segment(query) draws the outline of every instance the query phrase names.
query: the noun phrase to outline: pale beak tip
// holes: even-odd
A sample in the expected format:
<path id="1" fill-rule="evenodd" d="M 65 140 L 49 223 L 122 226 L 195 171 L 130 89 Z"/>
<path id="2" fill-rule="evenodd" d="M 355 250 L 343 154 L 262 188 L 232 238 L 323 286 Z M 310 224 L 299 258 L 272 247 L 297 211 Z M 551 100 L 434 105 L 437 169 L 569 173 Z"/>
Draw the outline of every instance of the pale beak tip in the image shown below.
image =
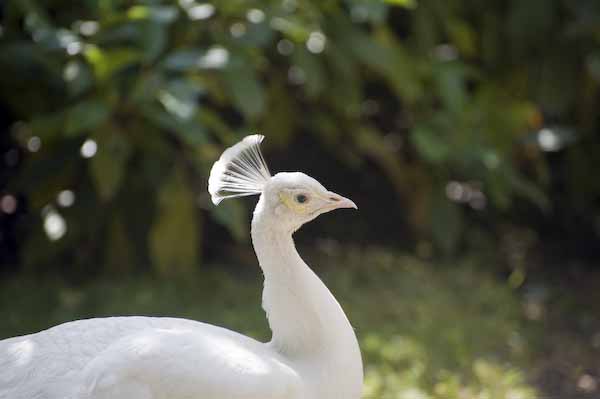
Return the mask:
<path id="1" fill-rule="evenodd" d="M 341 201 L 338 202 L 337 208 L 349 208 L 353 209 L 358 210 L 358 206 L 351 200 L 347 198 L 343 197 L 341 197 Z"/>
<path id="2" fill-rule="evenodd" d="M 331 192 L 329 192 L 329 196 L 330 202 L 332 209 L 349 208 L 353 209 L 358 210 L 358 206 L 351 200 L 338 194 Z"/>

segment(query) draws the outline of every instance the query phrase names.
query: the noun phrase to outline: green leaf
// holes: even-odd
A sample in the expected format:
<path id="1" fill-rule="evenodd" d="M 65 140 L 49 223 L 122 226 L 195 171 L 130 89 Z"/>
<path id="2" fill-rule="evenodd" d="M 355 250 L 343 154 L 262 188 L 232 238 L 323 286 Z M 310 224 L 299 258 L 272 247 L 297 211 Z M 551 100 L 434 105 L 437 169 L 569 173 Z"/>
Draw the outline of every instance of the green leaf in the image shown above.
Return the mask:
<path id="1" fill-rule="evenodd" d="M 589 74 L 593 77 L 596 82 L 600 83 L 600 51 L 596 49 L 596 51 L 591 53 L 587 58 L 586 66 Z"/>
<path id="2" fill-rule="evenodd" d="M 130 8 L 127 12 L 127 16 L 131 19 L 137 20 L 142 19 L 142 20 L 147 19 L 160 23 L 167 24 L 174 22 L 177 18 L 179 12 L 177 8 L 173 6 L 159 6 L 137 5 Z"/>
<path id="3" fill-rule="evenodd" d="M 168 39 L 167 28 L 163 25 L 159 23 L 150 21 L 143 24 L 141 30 L 141 36 L 140 40 L 144 51 L 143 59 L 145 63 L 152 63 L 158 58 L 167 46 Z"/>
<path id="4" fill-rule="evenodd" d="M 324 70 L 321 59 L 317 56 L 312 54 L 305 49 L 301 48 L 296 50 L 293 55 L 293 63 L 302 69 L 306 76 L 306 81 L 303 87 L 309 97 L 313 98 L 318 96 L 323 90 L 327 84 Z"/>
<path id="5" fill-rule="evenodd" d="M 65 66 L 63 72 L 63 77 L 67 83 L 68 90 L 71 97 L 74 98 L 86 92 L 92 85 L 94 83 L 92 73 L 88 65 L 82 61 L 76 60 L 71 60 Z"/>
<path id="6" fill-rule="evenodd" d="M 247 117 L 252 119 L 260 115 L 264 111 L 265 99 L 263 88 L 256 75 L 252 67 L 229 67 L 224 70 L 223 76 L 225 85 L 228 87 L 230 95 L 235 106 Z"/>
<path id="7" fill-rule="evenodd" d="M 277 17 L 273 18 L 271 22 L 271 26 L 274 30 L 282 32 L 286 36 L 297 42 L 304 42 L 308 38 L 310 34 L 310 29 L 298 18 L 291 15 L 284 17 Z"/>
<path id="8" fill-rule="evenodd" d="M 116 274 L 121 275 L 125 272 L 130 272 L 136 269 L 136 260 L 134 247 L 125 227 L 125 222 L 118 217 L 114 217 L 109 226 L 106 248 L 105 260 L 104 261 L 107 271 Z"/>
<path id="9" fill-rule="evenodd" d="M 229 231 L 237 241 L 246 241 L 248 237 L 248 219 L 247 210 L 240 201 L 225 201 L 218 206 L 212 208 L 212 214 L 216 221 L 228 229 Z"/>
<path id="10" fill-rule="evenodd" d="M 100 100 L 96 99 L 93 99 L 77 103 L 66 111 L 66 117 L 65 136 L 72 136 L 79 135 L 89 130 L 96 128 L 107 120 L 110 116 L 111 110 L 107 104 Z"/>
<path id="11" fill-rule="evenodd" d="M 55 138 L 62 134 L 65 124 L 65 113 L 61 112 L 55 112 L 57 113 L 39 115 L 35 116 L 28 124 L 32 134 L 39 137 L 43 140 Z"/>
<path id="12" fill-rule="evenodd" d="M 539 207 L 542 211 L 546 212 L 551 209 L 551 202 L 545 192 L 541 189 L 532 181 L 522 176 L 517 171 L 510 171 L 509 176 L 510 182 L 516 193 L 527 199 Z"/>
<path id="13" fill-rule="evenodd" d="M 209 70 L 215 69 L 217 70 L 222 69 L 229 65 L 230 52 L 226 48 L 219 46 L 214 46 L 205 51 L 201 51 L 196 49 L 181 49 L 171 52 L 162 63 L 163 68 L 172 71 L 184 72 L 188 71 Z M 248 67 L 240 60 L 238 60 L 238 67 Z"/>
<path id="14" fill-rule="evenodd" d="M 98 149 L 95 155 L 91 160 L 90 171 L 99 194 L 102 200 L 106 201 L 112 199 L 119 188 L 127 170 L 126 166 L 131 153 L 131 146 L 124 136 L 124 133 L 115 127 L 108 126 L 107 128 L 112 130 L 94 136 L 98 145 Z"/>
<path id="15" fill-rule="evenodd" d="M 179 118 L 159 107 L 153 104 L 145 104 L 141 109 L 142 115 L 153 124 L 158 127 L 167 130 L 183 139 L 188 144 L 193 146 L 206 143 L 207 133 L 206 131 L 200 122 L 200 117 L 197 115 L 191 119 L 185 120 Z"/>
<path id="16" fill-rule="evenodd" d="M 403 7 L 411 9 L 413 9 L 417 7 L 417 0 L 384 0 L 384 2 L 391 5 Z"/>
<path id="17" fill-rule="evenodd" d="M 87 45 L 83 54 L 92 67 L 95 75 L 99 81 L 106 81 L 118 72 L 124 68 L 141 61 L 143 56 L 143 55 L 140 51 L 121 48 L 116 49 L 104 50 L 97 46 L 93 45 Z"/>
<path id="18" fill-rule="evenodd" d="M 181 49 L 172 52 L 168 55 L 162 63 L 163 67 L 169 70 L 174 71 L 187 71 L 197 69 L 200 63 L 201 58 L 205 52 L 195 49 Z"/>
<path id="19" fill-rule="evenodd" d="M 158 92 L 158 99 L 168 112 L 174 116 L 175 118 L 184 122 L 192 119 L 196 114 L 198 106 L 198 98 L 203 91 L 196 83 L 188 79 L 173 79 L 166 83 L 163 89 Z"/>
<path id="20" fill-rule="evenodd" d="M 269 136 L 269 143 L 281 147 L 288 145 L 294 133 L 295 128 L 299 122 L 296 113 L 296 105 L 292 98 L 287 95 L 288 88 L 283 78 L 272 79 L 269 89 L 268 96 L 269 102 L 268 106 L 269 112 L 269 117 L 262 119 L 261 127 L 260 131 Z"/>
<path id="21" fill-rule="evenodd" d="M 450 149 L 446 142 L 431 128 L 422 125 L 414 128 L 411 133 L 411 137 L 412 141 L 420 155 L 427 161 L 431 163 L 436 164 L 446 161 L 450 155 Z"/>
<path id="22" fill-rule="evenodd" d="M 190 183 L 185 180 L 184 173 L 180 167 L 175 167 L 173 172 L 161 188 L 158 197 L 158 211 L 148 236 L 151 259 L 158 272 L 164 275 L 182 275 L 189 274 L 195 267 L 198 261 L 198 235 L 197 216 L 193 193 L 189 188 Z"/>
<path id="23" fill-rule="evenodd" d="M 463 112 L 467 104 L 466 75 L 467 71 L 464 65 L 458 62 L 445 62 L 438 65 L 438 69 L 436 75 L 438 87 L 438 92 L 446 108 L 456 113 Z"/>

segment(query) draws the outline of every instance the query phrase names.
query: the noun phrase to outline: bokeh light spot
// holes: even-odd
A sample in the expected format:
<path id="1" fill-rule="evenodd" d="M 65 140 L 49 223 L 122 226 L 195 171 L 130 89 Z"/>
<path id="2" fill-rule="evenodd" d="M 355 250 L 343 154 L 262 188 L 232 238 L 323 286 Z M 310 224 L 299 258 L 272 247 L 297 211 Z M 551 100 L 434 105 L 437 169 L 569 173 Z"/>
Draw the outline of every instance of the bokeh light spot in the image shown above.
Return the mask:
<path id="1" fill-rule="evenodd" d="M 27 142 L 27 149 L 31 152 L 38 152 L 40 149 L 42 144 L 41 140 L 38 136 L 34 136 L 30 138 L 29 138 Z"/>
<path id="2" fill-rule="evenodd" d="M 248 21 L 252 23 L 257 24 L 263 22 L 265 18 L 265 15 L 263 11 L 259 9 L 251 9 L 247 12 L 246 16 Z"/>
<path id="3" fill-rule="evenodd" d="M 56 241 L 63 237 L 67 231 L 67 225 L 65 219 L 57 212 L 53 209 L 49 209 L 45 212 L 44 221 L 44 229 L 48 237 L 52 241 Z"/>
<path id="4" fill-rule="evenodd" d="M 63 71 L 63 79 L 66 81 L 72 81 L 76 79 L 79 75 L 81 71 L 81 68 L 78 62 L 70 61 L 72 62 L 67 63 Z"/>
<path id="5" fill-rule="evenodd" d="M 294 45 L 291 41 L 286 39 L 281 39 L 277 44 L 277 49 L 280 54 L 287 56 L 292 54 L 294 50 Z"/>
<path id="6" fill-rule="evenodd" d="M 316 31 L 310 34 L 306 44 L 307 49 L 312 53 L 316 54 L 321 53 L 325 49 L 326 39 L 325 35 L 322 32 Z"/>
<path id="7" fill-rule="evenodd" d="M 13 195 L 9 194 L 5 194 L 0 200 L 0 208 L 4 214 L 12 214 L 16 211 L 18 203 L 16 198 Z"/>
<path id="8" fill-rule="evenodd" d="M 555 132 L 548 128 L 544 128 L 539 131 L 537 139 L 538 143 L 540 147 L 543 151 L 551 152 L 559 150 L 561 146 L 560 141 L 558 137 Z"/>
<path id="9" fill-rule="evenodd" d="M 238 38 L 243 36 L 246 32 L 246 25 L 240 22 L 236 22 L 230 26 L 230 32 L 233 37 Z"/>
<path id="10" fill-rule="evenodd" d="M 79 30 L 81 34 L 87 36 L 91 36 L 98 32 L 99 28 L 99 26 L 98 22 L 94 21 L 82 21 L 79 26 Z"/>
<path id="11" fill-rule="evenodd" d="M 10 167 L 13 167 L 17 165 L 19 161 L 20 155 L 19 157 L 19 152 L 17 149 L 13 148 L 8 151 L 4 154 L 4 160 L 6 165 Z"/>
<path id="12" fill-rule="evenodd" d="M 209 49 L 205 55 L 198 60 L 198 66 L 204 68 L 214 68 L 216 69 L 224 67 L 227 63 L 229 59 L 229 54 L 228 50 L 220 46 L 216 46 Z"/>
<path id="13" fill-rule="evenodd" d="M 306 76 L 304 71 L 303 69 L 299 67 L 294 65 L 289 68 L 288 75 L 288 79 L 291 83 L 296 85 L 300 85 L 304 84 L 306 80 Z"/>
<path id="14" fill-rule="evenodd" d="M 82 157 L 87 158 L 91 158 L 96 154 L 97 150 L 97 144 L 94 140 L 90 139 L 87 139 L 83 144 L 81 147 L 80 152 Z"/>
<path id="15" fill-rule="evenodd" d="M 73 191 L 69 190 L 63 190 L 58 194 L 57 199 L 57 203 L 62 207 L 69 207 L 73 205 L 75 200 L 75 195 Z"/>
<path id="16" fill-rule="evenodd" d="M 187 10 L 188 15 L 191 20 L 202 20 L 210 18 L 215 12 L 215 7 L 211 4 L 199 4 L 190 7 Z"/>

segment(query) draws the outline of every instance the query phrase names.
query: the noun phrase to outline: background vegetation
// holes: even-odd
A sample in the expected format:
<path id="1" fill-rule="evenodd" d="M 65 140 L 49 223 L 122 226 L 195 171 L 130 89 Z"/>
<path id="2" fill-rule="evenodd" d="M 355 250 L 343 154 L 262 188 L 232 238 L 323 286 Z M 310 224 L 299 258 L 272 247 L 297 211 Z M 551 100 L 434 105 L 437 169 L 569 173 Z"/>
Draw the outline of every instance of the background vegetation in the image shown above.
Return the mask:
<path id="1" fill-rule="evenodd" d="M 273 170 L 302 170 L 359 203 L 361 213 L 330 215 L 300 231 L 298 239 L 318 264 L 333 266 L 322 271 L 355 319 L 369 366 L 368 394 L 374 397 L 533 397 L 535 386 L 550 394 L 593 395 L 597 389 L 600 320 L 593 304 L 600 254 L 600 117 L 600 2 L 593 0 L 472 1 L 466 0 L 225 1 L 210 3 L 196 1 L 60 0 L 19 0 L 0 4 L 0 122 L 5 132 L 0 139 L 0 249 L 2 336 L 24 333 L 73 318 L 122 313 L 171 314 L 211 320 L 263 337 L 266 333 L 258 305 L 259 276 L 234 265 L 254 264 L 248 241 L 248 219 L 253 200 L 229 201 L 213 208 L 206 192 L 207 173 L 222 150 L 250 132 L 266 134 L 265 152 Z M 352 263 L 342 254 L 355 251 Z M 197 282 L 193 290 L 183 280 Z"/>

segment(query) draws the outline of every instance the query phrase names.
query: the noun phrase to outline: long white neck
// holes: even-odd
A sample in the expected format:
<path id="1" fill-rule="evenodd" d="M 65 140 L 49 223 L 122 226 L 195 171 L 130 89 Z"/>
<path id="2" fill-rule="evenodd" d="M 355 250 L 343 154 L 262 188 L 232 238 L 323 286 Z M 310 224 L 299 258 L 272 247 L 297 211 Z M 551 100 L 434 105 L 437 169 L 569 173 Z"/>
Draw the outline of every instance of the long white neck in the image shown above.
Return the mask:
<path id="1" fill-rule="evenodd" d="M 349 382 L 341 391 L 331 390 L 329 398 L 359 398 L 362 387 L 363 370 L 359 347 L 353 330 L 341 307 L 328 289 L 301 258 L 296 250 L 291 232 L 282 229 L 273 215 L 263 210 L 262 198 L 255 211 L 252 223 L 252 239 L 257 256 L 265 277 L 262 303 L 273 334 L 270 345 L 283 356 L 295 362 L 306 365 L 309 372 L 325 380 L 338 377 Z"/>

